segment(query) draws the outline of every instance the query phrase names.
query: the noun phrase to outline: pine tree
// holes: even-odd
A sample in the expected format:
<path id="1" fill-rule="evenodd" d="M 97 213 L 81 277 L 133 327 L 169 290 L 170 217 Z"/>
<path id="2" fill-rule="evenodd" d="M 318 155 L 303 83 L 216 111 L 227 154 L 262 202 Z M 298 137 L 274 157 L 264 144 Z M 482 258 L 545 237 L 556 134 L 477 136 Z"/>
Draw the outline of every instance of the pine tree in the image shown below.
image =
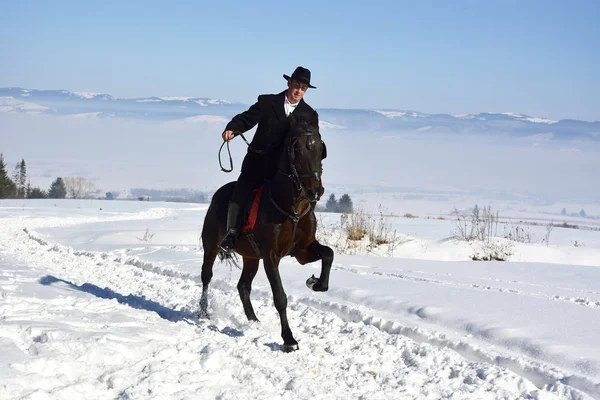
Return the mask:
<path id="1" fill-rule="evenodd" d="M 0 198 L 12 197 L 16 195 L 16 188 L 14 182 L 10 178 L 7 171 L 5 161 L 4 163 L 4 158 L 2 153 L 0 153 Z"/>
<path id="2" fill-rule="evenodd" d="M 27 198 L 32 199 L 43 199 L 48 197 L 47 193 L 43 190 L 38 187 L 35 187 L 30 190 L 30 191 Z"/>
<path id="3" fill-rule="evenodd" d="M 20 194 L 22 197 L 26 197 L 27 191 L 28 189 L 26 184 L 27 180 L 27 175 L 26 164 L 24 159 L 22 159 L 19 165 L 19 185 L 21 190 Z"/>
<path id="4" fill-rule="evenodd" d="M 4 158 L 3 153 L 0 153 L 0 198 L 2 198 L 6 196 L 8 180 L 9 180 L 8 175 L 6 169 L 6 165 L 4 161 Z"/>
<path id="5" fill-rule="evenodd" d="M 353 213 L 353 204 L 351 199 L 349 195 L 347 194 L 343 194 L 339 201 L 338 207 L 339 211 L 337 212 L 346 213 Z"/>
<path id="6" fill-rule="evenodd" d="M 58 177 L 51 185 L 50 190 L 49 188 L 48 196 L 49 198 L 60 199 L 64 199 L 66 196 L 67 191 L 66 188 L 65 184 L 62 178 Z"/>
<path id="7" fill-rule="evenodd" d="M 328 199 L 326 203 L 326 212 L 337 212 L 338 208 L 338 204 L 336 198 L 334 194 L 331 194 Z"/>
<path id="8" fill-rule="evenodd" d="M 21 189 L 20 184 L 20 163 L 17 163 L 13 172 L 13 175 L 12 180 L 14 183 L 16 187 L 16 196 L 19 196 L 20 194 Z"/>
<path id="9" fill-rule="evenodd" d="M 561 215 L 565 216 L 567 215 L 567 211 L 566 208 L 563 208 L 561 212 Z"/>
<path id="10" fill-rule="evenodd" d="M 27 177 L 26 164 L 24 159 L 20 160 L 22 161 L 16 164 L 15 169 L 13 173 L 13 180 L 16 186 L 16 195 L 21 198 L 25 198 L 26 196 L 27 187 L 26 183 L 27 181 Z"/>

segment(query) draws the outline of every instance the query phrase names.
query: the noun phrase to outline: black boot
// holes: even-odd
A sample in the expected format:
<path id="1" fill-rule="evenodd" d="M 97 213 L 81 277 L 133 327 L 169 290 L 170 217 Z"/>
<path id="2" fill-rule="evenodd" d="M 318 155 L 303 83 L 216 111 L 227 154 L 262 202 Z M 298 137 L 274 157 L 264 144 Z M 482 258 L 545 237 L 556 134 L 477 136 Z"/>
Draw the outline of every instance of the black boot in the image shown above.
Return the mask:
<path id="1" fill-rule="evenodd" d="M 230 200 L 228 208 L 227 221 L 227 232 L 219 244 L 219 249 L 223 252 L 229 254 L 232 252 L 235 246 L 235 242 L 237 237 L 237 231 L 238 219 L 240 208 L 238 204 Z"/>

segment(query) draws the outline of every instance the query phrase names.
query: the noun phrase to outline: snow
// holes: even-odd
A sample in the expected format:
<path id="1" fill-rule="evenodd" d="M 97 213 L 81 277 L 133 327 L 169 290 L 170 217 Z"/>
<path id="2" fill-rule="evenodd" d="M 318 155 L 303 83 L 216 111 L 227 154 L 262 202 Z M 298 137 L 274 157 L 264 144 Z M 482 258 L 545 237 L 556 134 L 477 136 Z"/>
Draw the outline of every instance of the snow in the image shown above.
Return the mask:
<path id="1" fill-rule="evenodd" d="M 517 113 L 511 112 L 505 112 L 501 113 L 497 112 L 490 112 L 487 114 L 496 114 L 509 116 L 522 121 L 526 121 L 534 123 L 538 123 L 553 124 L 558 122 L 559 121 L 551 120 L 546 118 L 532 117 Z"/>
<path id="2" fill-rule="evenodd" d="M 396 218 L 393 226 L 408 239 L 391 253 L 336 254 L 328 293 L 310 292 L 304 280 L 321 269 L 319 262 L 303 266 L 285 257 L 280 268 L 288 300 L 288 318 L 301 349 L 291 354 L 282 353 L 279 321 L 264 272 L 259 270 L 251 296 L 260 323 L 247 322 L 236 289 L 239 270 L 216 262 L 210 295 L 211 319 L 197 319 L 202 254 L 198 239 L 207 205 L 119 201 L 71 200 L 0 200 L 0 398 L 134 398 L 311 399 L 315 398 L 422 399 L 452 398 L 457 399 L 588 399 L 600 397 L 600 322 L 600 232 L 557 229 L 552 246 L 519 243 L 510 262 L 470 262 L 470 244 L 447 239 L 452 223 L 448 219 Z M 332 240 L 338 214 L 320 214 L 320 233 Z M 577 234 L 586 234 L 586 247 L 573 247 L 569 241 Z M 143 240 L 145 231 L 153 232 L 152 239 Z"/>
<path id="3" fill-rule="evenodd" d="M 321 120 L 320 119 L 319 124 L 320 129 L 345 129 L 346 127 Z"/>
<path id="4" fill-rule="evenodd" d="M 50 109 L 47 107 L 37 104 L 16 99 L 11 96 L 6 96 L 4 97 L 0 97 L 0 112 L 14 113 L 15 112 L 39 113 Z"/>
<path id="5" fill-rule="evenodd" d="M 192 97 L 172 96 L 168 96 L 166 97 L 159 97 L 160 100 L 169 101 L 181 101 L 186 102 L 193 101 L 201 106 L 214 105 L 231 104 L 231 102 L 226 100 L 212 99 L 205 99 L 207 100 L 200 99 L 196 99 Z"/>
<path id="6" fill-rule="evenodd" d="M 164 125 L 183 124 L 203 124 L 220 125 L 224 125 L 228 123 L 229 119 L 221 116 L 213 115 L 199 115 L 197 116 L 189 117 L 173 121 L 165 122 Z"/>
<path id="7" fill-rule="evenodd" d="M 406 112 L 396 111 L 385 111 L 373 110 L 376 112 L 389 118 L 402 117 L 406 115 L 407 114 Z"/>
<path id="8" fill-rule="evenodd" d="M 148 99 L 137 99 L 136 102 L 144 103 L 153 102 L 159 102 L 163 101 L 162 99 L 150 98 Z"/>
<path id="9" fill-rule="evenodd" d="M 536 117 L 532 117 L 517 113 L 511 112 L 488 112 L 485 114 L 490 114 L 505 115 L 521 121 L 526 121 L 534 123 L 538 123 L 553 124 L 557 123 L 558 121 L 553 120 L 545 118 Z M 480 120 L 485 120 L 485 118 L 479 117 L 473 114 L 459 114 L 457 115 L 452 115 L 456 118 L 463 119 L 474 119 L 476 118 Z"/>
<path id="10" fill-rule="evenodd" d="M 72 114 L 65 116 L 65 118 L 82 119 L 95 119 L 97 118 L 102 114 L 104 113 L 100 112 L 89 112 L 91 113 L 86 113 Z"/>
<path id="11" fill-rule="evenodd" d="M 524 120 L 535 123 L 539 123 L 554 124 L 558 122 L 558 121 L 548 119 L 544 118 L 531 117 L 527 117 L 522 119 Z"/>
<path id="12" fill-rule="evenodd" d="M 88 99 L 92 99 L 97 96 L 101 94 L 100 93 L 84 92 L 71 92 L 75 95 L 82 98 Z"/>
<path id="13" fill-rule="evenodd" d="M 471 114 L 456 114 L 458 115 L 453 115 L 453 117 L 461 119 L 471 119 L 475 118 L 475 115 Z"/>
<path id="14" fill-rule="evenodd" d="M 231 102 L 224 100 L 212 99 L 210 99 L 206 101 L 208 104 L 215 105 L 227 104 L 231 104 Z"/>
<path id="15" fill-rule="evenodd" d="M 182 101 L 186 102 L 191 100 L 192 99 L 194 98 L 190 97 L 184 97 L 178 96 L 180 97 L 174 96 L 169 96 L 165 97 L 158 97 L 162 100 L 169 101 Z"/>
<path id="16" fill-rule="evenodd" d="M 415 118 L 423 118 L 428 117 L 428 115 L 414 112 L 396 111 L 392 111 L 372 110 L 374 111 L 389 118 L 394 118 L 407 116 Z"/>

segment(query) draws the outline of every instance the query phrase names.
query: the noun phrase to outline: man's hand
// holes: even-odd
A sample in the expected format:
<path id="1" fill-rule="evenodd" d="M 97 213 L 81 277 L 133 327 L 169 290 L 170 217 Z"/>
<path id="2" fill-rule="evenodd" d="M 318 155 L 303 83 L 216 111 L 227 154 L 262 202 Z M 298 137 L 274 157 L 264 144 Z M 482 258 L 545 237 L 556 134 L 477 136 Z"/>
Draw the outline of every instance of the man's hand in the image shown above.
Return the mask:
<path id="1" fill-rule="evenodd" d="M 232 130 L 226 130 L 222 133 L 222 137 L 225 142 L 227 142 L 234 138 L 234 134 Z"/>

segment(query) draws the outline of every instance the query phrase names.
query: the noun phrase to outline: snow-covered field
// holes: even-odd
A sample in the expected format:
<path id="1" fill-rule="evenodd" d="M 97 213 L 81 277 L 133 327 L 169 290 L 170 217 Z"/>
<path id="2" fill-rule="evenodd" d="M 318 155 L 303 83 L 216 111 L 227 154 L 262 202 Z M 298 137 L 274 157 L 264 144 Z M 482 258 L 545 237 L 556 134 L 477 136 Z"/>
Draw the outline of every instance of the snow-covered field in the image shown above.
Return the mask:
<path id="1" fill-rule="evenodd" d="M 600 398 L 600 232 L 555 228 L 549 247 L 539 242 L 544 226 L 531 227 L 536 243 L 516 244 L 509 262 L 471 262 L 472 245 L 449 239 L 452 224 L 450 220 L 396 218 L 392 224 L 406 241 L 381 255 L 336 253 L 328 293 L 314 293 L 304 286 L 307 277 L 320 271 L 320 263 L 302 266 L 289 257 L 282 261 L 281 274 L 288 297 L 288 319 L 301 349 L 291 354 L 282 353 L 279 321 L 264 272 L 259 271 L 251 296 L 260 323 L 247 322 L 236 289 L 240 271 L 226 264 L 216 263 L 209 308 L 211 320 L 197 319 L 202 251 L 198 242 L 207 205 L 113 201 L 40 200 L 34 201 L 1 200 L 0 205 L 0 399 L 141 399 L 342 399 L 581 399 Z M 321 220 L 331 240 L 338 215 L 323 215 Z M 575 239 L 586 246 L 573 246 Z"/>

